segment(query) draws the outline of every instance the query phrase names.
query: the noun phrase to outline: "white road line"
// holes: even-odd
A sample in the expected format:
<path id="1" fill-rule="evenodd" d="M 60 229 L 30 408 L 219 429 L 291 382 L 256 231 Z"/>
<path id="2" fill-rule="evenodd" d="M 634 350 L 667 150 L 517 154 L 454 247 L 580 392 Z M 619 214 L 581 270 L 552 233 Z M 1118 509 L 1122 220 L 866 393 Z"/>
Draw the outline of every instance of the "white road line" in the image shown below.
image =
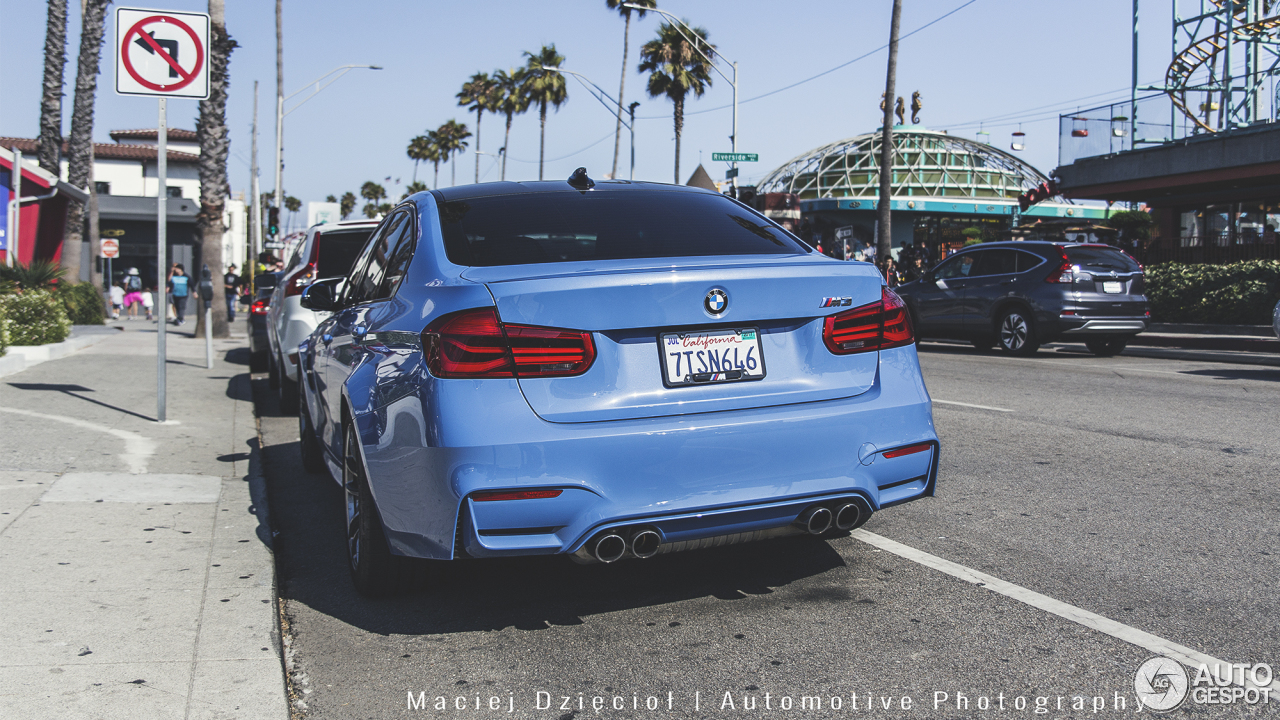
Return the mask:
<path id="1" fill-rule="evenodd" d="M 973 408 L 1001 412 L 1015 412 L 1015 410 L 961 402 L 942 400 L 934 398 L 931 401 L 935 403 Z"/>
<path id="2" fill-rule="evenodd" d="M 108 434 L 124 441 L 126 451 L 118 455 L 121 461 L 126 467 L 128 472 L 134 474 L 142 474 L 147 472 L 147 459 L 155 453 L 157 446 L 156 442 L 137 433 L 113 428 L 72 417 L 48 414 L 13 408 L 0 407 L 0 411 L 60 422 L 91 430 Z"/>
<path id="3" fill-rule="evenodd" d="M 879 549 L 1050 613 L 1155 653 L 1174 659 L 1195 669 L 1202 664 L 1208 665 L 1212 673 L 1215 664 L 1226 666 L 1226 662 L 1184 646 L 1003 580 L 864 530 L 855 530 L 852 536 Z M 1274 693 L 1280 693 L 1280 680 L 1274 680 L 1270 685 L 1262 686 Z M 1247 687 L 1257 687 L 1243 677 L 1237 684 L 1243 684 Z"/>

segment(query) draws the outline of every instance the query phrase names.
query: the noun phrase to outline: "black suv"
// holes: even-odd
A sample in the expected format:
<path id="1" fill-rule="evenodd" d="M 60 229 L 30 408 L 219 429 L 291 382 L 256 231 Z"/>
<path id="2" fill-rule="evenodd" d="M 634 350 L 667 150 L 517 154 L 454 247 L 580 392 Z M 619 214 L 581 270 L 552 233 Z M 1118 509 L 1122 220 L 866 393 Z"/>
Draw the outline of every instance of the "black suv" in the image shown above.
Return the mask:
<path id="1" fill-rule="evenodd" d="M 1133 336 L 1144 330 L 1149 319 L 1142 266 L 1126 253 L 1108 245 L 1022 241 L 987 243 L 969 247 L 950 257 L 918 279 L 895 288 L 909 308 L 919 337 L 965 339 L 981 350 L 998 344 L 1003 351 L 1017 355 L 1031 355 L 1043 343 L 1059 339 L 1083 341 L 1092 353 L 1105 356 L 1118 354 Z"/>

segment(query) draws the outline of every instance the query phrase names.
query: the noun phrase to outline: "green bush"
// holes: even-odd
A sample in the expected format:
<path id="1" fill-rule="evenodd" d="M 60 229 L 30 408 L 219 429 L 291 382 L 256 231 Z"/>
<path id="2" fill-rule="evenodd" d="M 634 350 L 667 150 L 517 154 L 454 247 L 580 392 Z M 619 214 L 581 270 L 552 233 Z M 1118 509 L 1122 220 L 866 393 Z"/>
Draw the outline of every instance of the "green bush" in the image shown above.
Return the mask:
<path id="1" fill-rule="evenodd" d="M 0 298 L 0 357 L 3 357 L 7 352 L 7 348 L 9 344 L 8 334 L 7 330 L 8 324 L 6 316 L 4 312 L 2 298 Z"/>
<path id="2" fill-rule="evenodd" d="M 1280 295 L 1280 260 L 1255 260 L 1222 265 L 1163 263 L 1145 269 L 1146 293 L 1154 322 L 1222 324 L 1270 324 L 1272 311 Z"/>
<path id="3" fill-rule="evenodd" d="M 62 303 L 52 292 L 41 290 L 32 290 L 19 294 L 0 296 L 0 313 L 5 316 L 9 344 L 19 346 L 39 345 L 60 342 L 66 339 L 72 327 Z"/>
<path id="4" fill-rule="evenodd" d="M 104 298 L 96 286 L 91 282 L 73 283 L 63 282 L 58 284 L 57 293 L 64 306 L 66 313 L 72 324 L 77 325 L 102 325 L 105 321 L 105 311 Z"/>

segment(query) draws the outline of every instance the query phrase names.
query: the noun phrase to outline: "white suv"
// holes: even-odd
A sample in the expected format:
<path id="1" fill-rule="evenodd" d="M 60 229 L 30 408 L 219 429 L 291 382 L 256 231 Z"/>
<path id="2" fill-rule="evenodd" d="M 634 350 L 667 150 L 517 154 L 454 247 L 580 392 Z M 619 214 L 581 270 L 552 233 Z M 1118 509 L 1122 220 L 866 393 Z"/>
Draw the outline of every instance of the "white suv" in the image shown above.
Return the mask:
<path id="1" fill-rule="evenodd" d="M 358 220 L 313 226 L 306 233 L 305 237 L 294 249 L 272 297 L 267 317 L 270 383 L 278 391 L 282 413 L 298 412 L 298 346 L 328 314 L 313 311 L 302 307 L 300 301 L 303 290 L 315 280 L 346 276 L 362 248 L 379 222 L 375 220 Z"/>

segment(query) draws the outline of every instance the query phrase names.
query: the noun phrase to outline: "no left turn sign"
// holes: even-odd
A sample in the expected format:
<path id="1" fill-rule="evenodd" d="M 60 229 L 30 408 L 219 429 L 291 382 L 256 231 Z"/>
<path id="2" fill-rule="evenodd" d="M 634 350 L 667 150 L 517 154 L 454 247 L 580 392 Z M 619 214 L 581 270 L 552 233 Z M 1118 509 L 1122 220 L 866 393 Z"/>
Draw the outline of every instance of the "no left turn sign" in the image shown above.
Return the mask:
<path id="1" fill-rule="evenodd" d="M 210 21 L 207 14 L 128 8 L 118 8 L 116 15 L 116 93 L 124 95 L 207 99 L 209 92 L 208 55 Z"/>

